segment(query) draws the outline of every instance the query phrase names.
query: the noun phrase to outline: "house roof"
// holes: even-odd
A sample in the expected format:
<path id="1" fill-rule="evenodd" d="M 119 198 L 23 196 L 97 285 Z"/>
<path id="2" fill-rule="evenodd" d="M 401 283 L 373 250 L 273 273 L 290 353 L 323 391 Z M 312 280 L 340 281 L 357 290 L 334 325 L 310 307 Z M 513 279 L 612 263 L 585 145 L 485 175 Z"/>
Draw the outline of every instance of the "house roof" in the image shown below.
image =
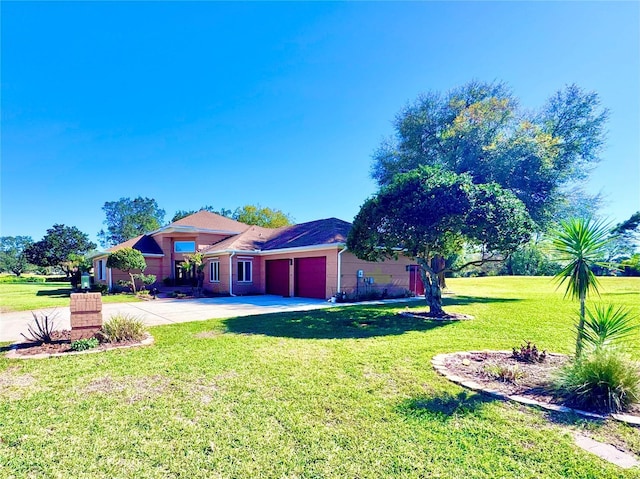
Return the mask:
<path id="1" fill-rule="evenodd" d="M 224 231 L 241 232 L 249 228 L 249 225 L 237 221 L 205 210 L 201 210 L 196 213 L 192 214 L 172 223 L 165 227 L 157 231 L 158 232 L 173 227 L 189 227 L 201 230 L 209 230 Z"/>
<path id="2" fill-rule="evenodd" d="M 344 244 L 352 224 L 336 218 L 328 218 L 290 226 L 283 227 L 264 244 L 262 249 L 265 251 L 277 249 L 316 246 L 330 244 Z"/>
<path id="3" fill-rule="evenodd" d="M 230 236 L 206 248 L 205 253 L 234 250 L 239 251 L 270 251 L 291 248 L 305 248 L 317 246 L 336 245 L 344 244 L 351 226 L 348 222 L 335 218 L 329 218 L 278 228 L 266 228 L 258 226 L 250 226 L 208 211 L 203 210 L 188 216 L 154 232 L 136 237 L 108 249 L 108 253 L 127 247 L 131 247 L 149 255 L 163 254 L 162 250 L 152 235 L 156 235 L 163 232 L 180 231 L 187 229 L 193 229 L 197 231 L 223 231 L 228 232 Z"/>
<path id="4" fill-rule="evenodd" d="M 146 235 L 141 235 L 107 249 L 107 252 L 112 252 L 129 247 L 138 250 L 144 254 L 163 254 L 162 250 L 153 237 Z"/>
<path id="5" fill-rule="evenodd" d="M 329 218 L 275 229 L 253 226 L 241 234 L 223 240 L 211 246 L 204 252 L 213 252 L 229 250 L 250 251 L 268 251 L 281 249 L 320 246 L 331 244 L 339 245 L 345 243 L 351 224 L 336 218 Z"/>
<path id="6" fill-rule="evenodd" d="M 251 226 L 246 230 L 239 234 L 223 240 L 206 249 L 205 252 L 210 251 L 235 250 L 250 251 L 261 250 L 265 242 L 270 238 L 277 234 L 282 228 L 275 229 L 256 226 Z"/>

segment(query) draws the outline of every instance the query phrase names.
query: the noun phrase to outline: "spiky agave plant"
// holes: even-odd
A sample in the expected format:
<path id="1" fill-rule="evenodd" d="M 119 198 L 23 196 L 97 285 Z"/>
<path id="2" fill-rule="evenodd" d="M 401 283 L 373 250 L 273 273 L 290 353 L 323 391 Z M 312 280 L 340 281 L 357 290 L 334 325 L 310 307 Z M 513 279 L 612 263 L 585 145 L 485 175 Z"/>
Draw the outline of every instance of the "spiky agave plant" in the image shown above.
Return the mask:
<path id="1" fill-rule="evenodd" d="M 610 227 L 607 223 L 589 218 L 574 218 L 560 223 L 560 227 L 554 236 L 552 246 L 561 261 L 567 263 L 555 277 L 559 285 L 567 283 L 565 295 L 580 300 L 580 313 L 577 327 L 576 350 L 576 357 L 580 356 L 582 351 L 584 331 L 586 298 L 589 292 L 593 291 L 599 294 L 599 283 L 592 270 L 593 266 L 605 264 L 601 261 L 607 245 L 611 240 L 610 234 Z"/>

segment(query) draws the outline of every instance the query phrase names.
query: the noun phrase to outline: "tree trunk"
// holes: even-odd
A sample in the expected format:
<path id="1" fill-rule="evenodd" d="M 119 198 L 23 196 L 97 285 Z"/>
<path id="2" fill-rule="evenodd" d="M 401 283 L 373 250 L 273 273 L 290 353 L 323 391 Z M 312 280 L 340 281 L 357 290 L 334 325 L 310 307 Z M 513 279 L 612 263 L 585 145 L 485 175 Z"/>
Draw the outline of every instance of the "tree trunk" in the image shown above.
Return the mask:
<path id="1" fill-rule="evenodd" d="M 134 296 L 137 292 L 136 291 L 136 288 L 134 274 L 133 275 L 130 271 L 129 273 L 131 280 L 132 289 Z"/>
<path id="2" fill-rule="evenodd" d="M 440 284 L 437 273 L 431 268 L 429 261 L 417 257 L 417 261 L 420 266 L 420 271 L 425 290 L 425 298 L 429 308 L 429 314 L 434 317 L 442 317 L 446 315 L 442 307 L 442 296 Z"/>
<path id="3" fill-rule="evenodd" d="M 435 255 L 431 261 L 431 267 L 437 274 L 439 285 L 442 290 L 447 288 L 446 284 L 446 280 L 444 271 L 446 267 L 446 262 L 445 258 L 441 255 Z"/>
<path id="4" fill-rule="evenodd" d="M 586 295 L 581 293 L 580 300 L 580 313 L 579 322 L 577 327 L 576 346 L 576 358 L 580 357 L 582 353 L 582 347 L 584 331 L 585 315 L 585 307 Z"/>

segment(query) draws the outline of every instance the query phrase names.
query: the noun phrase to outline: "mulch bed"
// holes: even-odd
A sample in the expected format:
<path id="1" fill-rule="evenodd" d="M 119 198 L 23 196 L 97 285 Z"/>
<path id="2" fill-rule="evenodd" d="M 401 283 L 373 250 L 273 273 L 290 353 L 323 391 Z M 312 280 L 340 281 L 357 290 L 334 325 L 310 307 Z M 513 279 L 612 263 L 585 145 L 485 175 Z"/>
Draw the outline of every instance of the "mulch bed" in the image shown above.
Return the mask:
<path id="1" fill-rule="evenodd" d="M 10 353 L 15 356 L 22 357 L 52 355 L 77 354 L 78 352 L 71 349 L 70 330 L 62 330 L 60 331 L 54 331 L 51 335 L 53 342 L 45 344 L 37 342 L 29 342 L 29 341 L 12 344 L 10 347 Z M 147 344 L 152 336 L 148 335 L 143 341 L 125 341 L 109 343 L 110 342 L 100 343 L 97 347 L 85 351 L 95 352 Z"/>
<path id="2" fill-rule="evenodd" d="M 472 316 L 459 313 L 447 313 L 442 316 L 434 316 L 426 311 L 406 311 L 398 313 L 402 316 L 425 319 L 433 321 L 451 321 L 470 320 L 475 318 Z"/>
<path id="3" fill-rule="evenodd" d="M 546 359 L 542 362 L 531 363 L 520 361 L 514 358 L 510 352 L 498 351 L 483 351 L 479 352 L 467 352 L 447 355 L 444 365 L 453 375 L 479 383 L 485 390 L 494 390 L 507 395 L 516 395 L 550 404 L 563 405 L 561 399 L 554 396 L 549 389 L 559 369 L 569 362 L 570 357 L 565 355 L 553 353 L 547 353 Z M 508 380 L 498 379 L 495 374 L 502 369 L 516 371 L 516 378 Z M 640 415 L 640 404 L 634 404 L 625 414 Z"/>

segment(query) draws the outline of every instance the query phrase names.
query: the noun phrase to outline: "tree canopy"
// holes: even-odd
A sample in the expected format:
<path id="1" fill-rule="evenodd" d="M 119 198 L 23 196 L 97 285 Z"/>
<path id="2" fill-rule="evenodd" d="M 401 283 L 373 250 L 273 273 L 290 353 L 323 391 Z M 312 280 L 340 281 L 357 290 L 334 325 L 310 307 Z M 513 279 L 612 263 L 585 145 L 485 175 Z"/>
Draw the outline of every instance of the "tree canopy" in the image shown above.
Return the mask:
<path id="1" fill-rule="evenodd" d="M 476 184 L 496 183 L 515 194 L 525 205 L 527 210 L 540 229 L 544 229 L 559 211 L 578 195 L 579 183 L 597 161 L 604 139 L 604 126 L 609 113 L 600 106 L 599 97 L 572 84 L 555 93 L 538 112 L 523 109 L 508 87 L 502 83 L 472 82 L 445 94 L 433 92 L 421 96 L 399 113 L 394 122 L 395 138 L 385 141 L 373 155 L 372 177 L 382 186 L 390 184 L 396 174 L 410 171 L 421 165 L 437 166 L 456 173 L 468 173 Z"/>
<path id="2" fill-rule="evenodd" d="M 203 210 L 212 212 L 241 222 L 250 225 L 254 225 L 271 228 L 276 228 L 293 224 L 292 218 L 287 214 L 280 210 L 256 205 L 246 205 L 232 210 L 222 208 L 218 210 L 211 206 L 206 206 L 197 210 L 178 210 L 172 219 L 173 222 Z"/>
<path id="3" fill-rule="evenodd" d="M 0 271 L 5 272 L 12 272 L 18 277 L 28 268 L 29 262 L 25 251 L 33 244 L 32 238 L 28 236 L 20 236 L 12 237 L 10 236 L 0 237 Z"/>
<path id="4" fill-rule="evenodd" d="M 96 244 L 90 241 L 88 235 L 82 232 L 76 227 L 73 226 L 69 227 L 62 224 L 55 224 L 52 228 L 48 229 L 46 234 L 43 239 L 33 244 L 27 248 L 26 253 L 27 259 L 32 263 L 41 266 L 57 266 L 64 270 L 68 277 L 71 272 L 70 259 L 76 258 L 74 255 L 83 255 L 96 248 Z"/>
<path id="5" fill-rule="evenodd" d="M 107 247 L 121 243 L 135 237 L 157 229 L 161 227 L 164 221 L 165 211 L 158 206 L 155 199 L 138 197 L 134 199 L 128 198 L 122 198 L 118 201 L 106 202 L 102 208 L 106 216 L 104 223 L 107 227 L 106 231 L 102 230 L 98 233 L 98 237 L 103 246 Z"/>
<path id="6" fill-rule="evenodd" d="M 631 215 L 628 219 L 616 225 L 612 231 L 613 234 L 619 235 L 626 240 L 633 243 L 637 243 L 640 236 L 640 210 Z"/>
<path id="7" fill-rule="evenodd" d="M 428 301 L 432 314 L 442 315 L 440 286 L 437 275 L 443 271 L 432 269 L 431 260 L 435 255 L 449 256 L 459 251 L 463 244 L 475 245 L 481 256 L 478 262 L 500 260 L 529 239 L 534 225 L 522 201 L 496 183 L 476 184 L 470 174 L 458 174 L 442 168 L 427 166 L 420 166 L 412 171 L 395 175 L 391 182 L 364 203 L 355 219 L 347 240 L 347 247 L 358 257 L 372 262 L 395 256 L 400 252 L 415 258 L 420 265 Z"/>
<path id="8" fill-rule="evenodd" d="M 259 205 L 246 205 L 236 209 L 232 217 L 236 220 L 246 224 L 260 226 L 268 228 L 276 228 L 291 225 L 292 221 L 291 217 L 280 210 L 263 207 Z"/>
<path id="9" fill-rule="evenodd" d="M 231 218 L 233 214 L 233 210 L 225 209 L 226 208 L 216 209 L 212 206 L 207 205 L 197 210 L 178 210 L 171 219 L 171 223 L 172 223 L 190 215 L 194 214 L 200 211 L 207 211 Z"/>

